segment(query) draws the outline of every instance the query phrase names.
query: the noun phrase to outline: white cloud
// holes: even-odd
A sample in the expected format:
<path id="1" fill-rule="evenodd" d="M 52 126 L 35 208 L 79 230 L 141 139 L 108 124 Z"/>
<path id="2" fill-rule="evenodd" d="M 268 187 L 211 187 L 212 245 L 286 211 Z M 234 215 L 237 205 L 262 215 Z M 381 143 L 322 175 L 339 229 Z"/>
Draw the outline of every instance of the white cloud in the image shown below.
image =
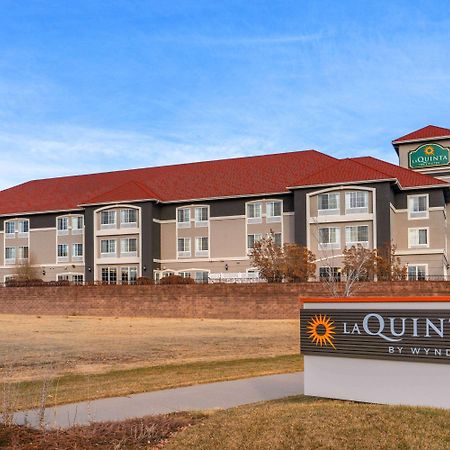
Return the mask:
<path id="1" fill-rule="evenodd" d="M 37 129 L 33 128 L 12 131 L 0 130 L 0 153 L 2 160 L 0 167 L 0 188 L 3 189 L 33 179 L 114 170 L 216 159 L 268 152 L 268 141 L 250 136 L 240 136 L 220 142 L 199 142 L 188 136 L 179 136 L 173 135 L 161 136 L 128 131 L 97 129 L 82 127 L 55 125 Z"/>

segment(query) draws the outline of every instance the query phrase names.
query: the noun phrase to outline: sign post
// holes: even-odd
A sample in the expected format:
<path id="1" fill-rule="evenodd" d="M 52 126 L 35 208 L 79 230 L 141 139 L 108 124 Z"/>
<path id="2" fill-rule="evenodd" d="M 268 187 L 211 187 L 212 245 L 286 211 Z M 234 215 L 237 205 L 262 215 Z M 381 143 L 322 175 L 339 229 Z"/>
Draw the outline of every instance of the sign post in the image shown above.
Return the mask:
<path id="1" fill-rule="evenodd" d="M 450 297 L 410 298 L 406 297 L 374 298 L 305 299 L 304 308 L 300 314 L 300 331 L 301 351 L 305 359 L 305 394 L 310 395 L 369 402 L 423 406 L 450 407 Z"/>

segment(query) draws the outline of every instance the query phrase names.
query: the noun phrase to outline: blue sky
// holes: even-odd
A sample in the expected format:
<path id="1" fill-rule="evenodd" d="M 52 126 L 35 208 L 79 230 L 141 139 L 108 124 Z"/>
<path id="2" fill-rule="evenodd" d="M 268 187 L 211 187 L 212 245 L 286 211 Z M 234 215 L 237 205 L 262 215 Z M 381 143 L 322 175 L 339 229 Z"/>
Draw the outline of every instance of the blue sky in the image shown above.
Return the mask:
<path id="1" fill-rule="evenodd" d="M 0 0 L 0 189 L 35 178 L 313 148 L 339 157 L 370 155 L 396 162 L 390 140 L 429 123 L 450 128 L 450 3 L 446 1 L 242 1 L 95 1 L 34 1 Z"/>

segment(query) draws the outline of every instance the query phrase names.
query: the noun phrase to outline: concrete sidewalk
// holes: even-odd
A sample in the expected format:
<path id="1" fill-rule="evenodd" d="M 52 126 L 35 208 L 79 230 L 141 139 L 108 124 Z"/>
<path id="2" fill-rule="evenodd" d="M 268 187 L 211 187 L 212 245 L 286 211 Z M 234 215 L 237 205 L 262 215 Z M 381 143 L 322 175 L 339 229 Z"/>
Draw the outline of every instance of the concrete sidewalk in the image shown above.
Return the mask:
<path id="1" fill-rule="evenodd" d="M 129 418 L 140 417 L 181 411 L 215 409 L 224 409 L 246 404 L 277 399 L 290 396 L 303 394 L 303 371 L 294 373 L 264 376 L 233 381 L 219 382 L 131 395 L 126 397 L 117 397 L 70 404 L 50 408 L 46 411 L 45 420 L 48 428 L 65 428 L 77 425 L 86 425 L 92 422 L 111 421 L 119 421 Z M 35 427 L 39 425 L 38 415 L 36 410 L 17 412 L 14 417 L 16 424 L 28 424 Z"/>

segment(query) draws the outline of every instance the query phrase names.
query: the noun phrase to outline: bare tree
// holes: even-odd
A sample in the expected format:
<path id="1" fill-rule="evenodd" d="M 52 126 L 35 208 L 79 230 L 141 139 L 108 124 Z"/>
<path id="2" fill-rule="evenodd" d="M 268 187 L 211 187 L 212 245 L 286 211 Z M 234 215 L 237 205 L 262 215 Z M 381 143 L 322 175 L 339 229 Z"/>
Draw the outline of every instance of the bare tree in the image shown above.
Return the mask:
<path id="1" fill-rule="evenodd" d="M 286 280 L 293 282 L 305 282 L 315 277 L 316 266 L 315 261 L 315 255 L 305 247 L 295 244 L 285 244 L 283 248 L 283 275 Z"/>
<path id="2" fill-rule="evenodd" d="M 16 271 L 15 280 L 22 282 L 26 282 L 39 279 L 39 272 L 37 267 L 33 266 L 33 260 L 30 254 L 29 257 L 24 259 L 20 260 L 19 264 L 16 267 Z"/>
<path id="3" fill-rule="evenodd" d="M 275 242 L 274 233 L 271 231 L 268 235 L 259 240 L 255 243 L 250 256 L 253 266 L 259 269 L 260 276 L 270 282 L 280 282 L 284 280 L 292 282 L 304 282 L 315 276 L 316 265 L 314 264 L 315 255 L 306 248 L 295 244 L 286 244 L 282 247 Z"/>
<path id="4" fill-rule="evenodd" d="M 378 250 L 375 255 L 376 267 L 376 276 L 378 281 L 397 281 L 406 280 L 407 276 L 407 266 L 402 263 L 400 257 L 396 255 L 397 246 L 392 241 Z"/>
<path id="5" fill-rule="evenodd" d="M 344 258 L 343 261 L 343 269 L 345 277 L 342 296 L 347 297 L 357 290 L 359 282 L 373 280 L 376 270 L 376 251 L 364 248 L 361 244 L 345 249 L 343 253 Z"/>

